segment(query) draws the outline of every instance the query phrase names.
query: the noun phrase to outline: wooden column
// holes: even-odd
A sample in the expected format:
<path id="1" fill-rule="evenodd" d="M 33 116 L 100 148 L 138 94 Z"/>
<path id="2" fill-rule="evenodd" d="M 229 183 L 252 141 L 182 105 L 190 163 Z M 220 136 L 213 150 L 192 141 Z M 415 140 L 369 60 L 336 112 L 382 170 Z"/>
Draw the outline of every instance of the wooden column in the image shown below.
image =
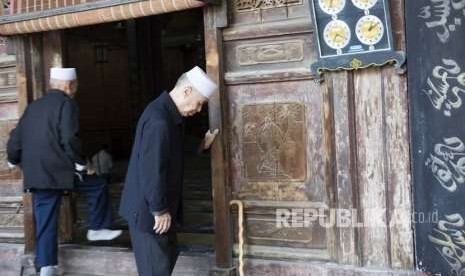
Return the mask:
<path id="1" fill-rule="evenodd" d="M 216 268 L 211 275 L 232 275 L 233 271 L 233 262 L 232 255 L 233 247 L 231 219 L 229 203 L 228 162 L 226 147 L 228 139 L 225 126 L 227 118 L 225 114 L 226 97 L 224 93 L 223 50 L 222 35 L 220 28 L 227 26 L 226 1 L 223 1 L 222 6 L 209 6 L 204 9 L 205 41 L 207 72 L 220 86 L 219 92 L 209 100 L 209 111 L 210 129 L 220 129 L 220 134 L 212 146 L 211 150 L 213 198 L 215 231 L 215 242 Z"/>
<path id="2" fill-rule="evenodd" d="M 17 86 L 19 107 L 18 110 L 18 115 L 21 116 L 25 108 L 30 101 L 32 101 L 32 95 L 31 72 L 31 68 L 30 45 L 28 36 L 17 36 L 12 39 L 15 46 L 15 51 L 17 62 Z"/>
<path id="3" fill-rule="evenodd" d="M 34 33 L 29 36 L 30 49 L 31 53 L 31 80 L 32 96 L 34 100 L 43 96 L 45 92 L 45 81 L 43 67 L 43 56 L 42 54 L 43 50 L 43 46 L 42 33 Z"/>
<path id="4" fill-rule="evenodd" d="M 45 85 L 49 90 L 50 67 L 65 67 L 65 56 L 64 35 L 63 31 L 51 31 L 43 34 L 43 61 L 43 76 Z M 73 223 L 74 219 L 72 207 L 72 201 L 71 194 L 63 197 L 60 209 L 59 230 L 59 239 L 61 243 L 71 242 L 73 238 Z"/>
<path id="5" fill-rule="evenodd" d="M 50 77 L 49 73 L 51 67 L 64 67 L 65 62 L 64 51 L 64 38 L 63 31 L 51 31 L 43 33 L 43 69 L 44 79 L 46 83 L 46 88 L 49 89 L 49 81 L 48 81 Z"/>
<path id="6" fill-rule="evenodd" d="M 19 108 L 18 107 L 19 117 L 23 113 L 28 103 L 44 95 L 46 83 L 48 87 L 49 72 L 49 68 L 53 66 L 63 66 L 63 47 L 62 32 L 55 31 L 42 34 L 37 34 L 13 37 L 17 61 L 17 80 Z M 24 210 L 25 254 L 33 253 L 35 249 L 35 223 L 32 204 L 32 194 L 26 193 L 23 197 Z M 71 201 L 69 197 L 64 197 L 62 201 L 60 224 L 60 240 L 63 242 L 68 242 L 72 240 L 72 225 L 73 219 L 71 205 Z"/>
<path id="7" fill-rule="evenodd" d="M 30 47 L 29 38 L 26 36 L 17 36 L 10 39 L 14 45 L 15 52 L 17 63 L 17 80 L 18 102 L 18 115 L 21 116 L 26 106 L 32 99 L 32 87 L 30 79 L 31 74 L 30 69 L 31 60 L 30 57 Z M 35 246 L 35 225 L 32 204 L 32 195 L 26 192 L 23 196 L 24 215 L 25 249 L 25 255 L 34 252 Z"/>

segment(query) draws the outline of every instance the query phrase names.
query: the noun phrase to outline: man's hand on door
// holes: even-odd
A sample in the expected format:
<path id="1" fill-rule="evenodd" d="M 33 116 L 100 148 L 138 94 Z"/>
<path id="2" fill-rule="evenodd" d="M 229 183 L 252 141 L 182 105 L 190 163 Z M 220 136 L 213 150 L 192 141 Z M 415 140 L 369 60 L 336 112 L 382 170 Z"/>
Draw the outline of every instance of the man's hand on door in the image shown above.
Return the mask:
<path id="1" fill-rule="evenodd" d="M 203 150 L 206 150 L 210 148 L 215 139 L 219 132 L 218 128 L 217 130 L 216 128 L 213 132 L 210 130 L 207 131 L 205 135 L 205 137 L 203 143 Z"/>

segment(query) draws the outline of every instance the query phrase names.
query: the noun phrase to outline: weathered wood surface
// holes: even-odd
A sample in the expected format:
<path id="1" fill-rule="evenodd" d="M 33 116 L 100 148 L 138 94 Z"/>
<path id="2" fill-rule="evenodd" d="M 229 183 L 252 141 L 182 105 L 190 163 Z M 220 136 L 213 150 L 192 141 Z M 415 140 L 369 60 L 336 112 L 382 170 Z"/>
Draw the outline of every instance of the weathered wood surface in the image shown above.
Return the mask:
<path id="1" fill-rule="evenodd" d="M 412 195 L 412 173 L 410 169 L 410 154 L 409 109 L 409 100 L 407 86 L 407 79 L 405 75 L 400 76 L 394 72 L 393 68 L 384 70 L 383 74 L 385 91 L 390 92 L 385 94 L 386 111 L 387 123 L 387 141 L 389 150 L 388 159 L 388 167 L 389 171 L 388 176 L 390 183 L 388 190 L 389 213 L 388 215 L 389 221 L 395 221 L 390 228 L 391 242 L 391 266 L 397 268 L 408 268 L 414 266 L 413 226 L 411 210 L 413 209 Z M 406 47 L 405 16 L 404 0 L 399 0 L 395 1 L 391 1 L 391 10 L 393 29 L 393 33 L 397 49 L 405 51 Z"/>
<path id="2" fill-rule="evenodd" d="M 251 6 L 248 1 L 230 0 L 227 5 L 230 22 L 226 22 L 224 10 L 218 7 L 205 8 L 205 35 L 208 73 L 221 84 L 220 94 L 209 102 L 211 128 L 220 128 L 221 134 L 213 146 L 212 155 L 214 210 L 216 227 L 216 265 L 225 268 L 232 266 L 233 229 L 232 222 L 235 218 L 229 211 L 229 200 L 234 198 L 246 201 L 246 241 L 254 246 L 248 254 L 263 257 L 329 260 L 345 264 L 409 269 L 413 268 L 413 247 L 410 217 L 410 187 L 407 91 L 405 76 L 397 76 L 391 68 L 373 69 L 357 72 L 328 73 L 326 82 L 321 86 L 314 83 L 308 69 L 316 56 L 307 1 L 288 1 L 285 5 L 274 2 L 262 2 L 257 6 Z M 304 208 L 314 207 L 355 209 L 365 222 L 373 221 L 372 210 L 379 210 L 375 215 L 381 215 L 381 226 L 368 228 L 298 229 L 274 229 L 271 225 L 274 208 Z M 44 44 L 43 62 L 46 80 L 50 65 L 63 64 L 59 33 L 44 34 L 44 41 L 51 39 L 50 45 Z M 397 47 L 402 50 L 404 41 L 402 0 L 391 1 Z M 283 151 L 277 153 L 272 151 L 281 143 L 279 131 L 292 130 L 293 141 L 287 141 Z M 253 265 L 249 267 L 252 276 L 271 271 L 265 265 Z M 289 274 L 306 275 L 302 267 L 289 266 Z M 303 110 L 303 119 L 297 115 L 280 116 L 288 110 Z M 269 135 L 247 136 L 248 127 Z M 406 220 L 389 227 L 389 222 L 398 215 Z M 263 164 L 261 168 L 246 168 L 251 164 Z M 305 158 L 291 158 L 303 153 Z M 298 118 L 289 122 L 282 118 Z M 279 170 L 269 164 L 278 164 Z M 274 267 L 274 272 L 284 271 Z M 271 118 L 267 114 L 279 115 Z"/>
<path id="3" fill-rule="evenodd" d="M 34 253 L 35 251 L 36 240 L 35 237 L 35 220 L 33 210 L 33 201 L 31 193 L 26 193 L 23 195 L 24 217 L 24 230 L 25 240 L 24 245 L 25 243 L 24 253 L 27 254 Z"/>
<path id="4" fill-rule="evenodd" d="M 410 158 L 410 145 L 408 107 L 408 100 L 406 78 L 398 75 L 392 69 L 386 69 L 383 73 L 383 83 L 385 91 L 384 98 L 385 107 L 386 133 L 387 176 L 388 182 L 387 190 L 388 214 L 387 212 L 388 220 L 391 224 L 389 227 L 390 235 L 390 250 L 391 266 L 395 268 L 408 268 L 413 266 L 414 255 L 412 223 L 412 204 L 411 196 L 412 190 L 411 181 Z"/>
<path id="5" fill-rule="evenodd" d="M 42 33 L 37 33 L 39 34 L 34 34 L 29 36 L 30 43 L 31 47 L 31 71 L 33 98 L 37 99 L 45 94 L 45 89 L 47 81 L 44 77 L 43 56 L 43 37 Z M 49 41 L 46 42 L 49 43 Z"/>
<path id="6" fill-rule="evenodd" d="M 209 120 L 211 129 L 219 129 L 220 133 L 218 137 L 213 144 L 211 151 L 213 202 L 215 229 L 215 233 L 222 233 L 215 235 L 215 250 L 216 266 L 220 268 L 228 268 L 232 267 L 232 242 L 231 219 L 229 208 L 229 166 L 227 141 L 227 131 L 226 127 L 228 123 L 225 111 L 226 92 L 223 85 L 223 54 L 222 31 L 218 28 L 226 24 L 224 14 L 219 7 L 204 7 L 205 45 L 207 68 L 207 72 L 219 86 L 219 93 L 215 94 L 209 101 Z"/>
<path id="7" fill-rule="evenodd" d="M 42 55 L 43 69 L 43 76 L 45 84 L 46 89 L 50 88 L 49 80 L 50 76 L 50 68 L 55 67 L 61 67 L 65 64 L 64 55 L 63 57 L 64 49 L 64 42 L 63 31 L 49 31 L 43 33 L 42 37 L 43 43 L 42 41 L 43 49 Z"/>
<path id="8" fill-rule="evenodd" d="M 26 106 L 31 99 L 31 87 L 29 82 L 28 84 L 28 76 L 30 68 L 29 44 L 26 36 L 18 36 L 13 38 L 12 39 L 14 45 L 16 57 L 17 65 L 16 69 L 17 73 L 16 80 L 18 100 L 18 117 L 23 113 Z"/>
<path id="9" fill-rule="evenodd" d="M 423 272 L 416 272 L 411 270 L 407 270 L 383 268 L 376 269 L 374 268 L 363 268 L 354 266 L 342 265 L 338 265 L 330 263 L 315 263 L 303 262 L 299 263 L 286 261 L 260 260 L 246 260 L 246 271 L 248 271 L 246 275 L 265 275 L 294 276 L 390 276 L 394 275 L 399 276 L 424 276 L 429 275 Z"/>
<path id="10" fill-rule="evenodd" d="M 230 185 L 232 197 L 246 201 L 247 242 L 259 248 L 256 254 L 266 255 L 267 251 L 277 258 L 274 246 L 286 246 L 287 252 L 297 258 L 304 255 L 297 244 L 285 242 L 299 237 L 284 229 L 270 240 L 263 224 L 267 221 L 266 212 L 258 214 L 251 211 L 276 206 L 291 208 L 295 202 L 312 204 L 318 203 L 330 208 L 354 209 L 359 218 L 357 222 L 373 223 L 376 217 L 380 222 L 374 227 L 329 229 L 324 237 L 316 235 L 310 244 L 321 248 L 322 242 L 331 259 L 340 263 L 376 267 L 413 268 L 413 246 L 410 214 L 411 210 L 411 192 L 406 77 L 395 74 L 391 67 L 352 72 L 339 72 L 327 74 L 325 83 L 318 87 L 310 81 L 313 77 L 308 69 L 315 58 L 315 46 L 312 34 L 312 26 L 308 12 L 308 1 L 289 1 L 283 4 L 272 2 L 262 2 L 254 7 L 245 1 L 229 1 L 230 25 L 223 31 L 226 91 L 228 110 L 231 181 Z M 289 102 L 301 103 L 305 108 L 306 155 L 309 168 L 304 181 L 298 182 L 299 177 L 291 172 L 289 181 L 283 181 L 279 175 L 271 173 L 251 178 L 248 160 L 255 164 L 267 164 L 266 155 L 250 148 L 250 144 L 246 134 L 248 128 L 260 130 L 265 124 L 267 114 L 280 111 Z M 403 0 L 391 1 L 394 33 L 397 49 L 404 49 L 405 37 L 403 15 Z M 284 124 L 274 119 L 275 135 L 268 135 L 263 145 L 276 143 L 276 134 Z M 255 108 L 260 116 L 254 115 L 250 121 L 244 114 Z M 264 112 L 263 108 L 272 103 L 276 107 L 269 112 Z M 270 159 L 285 163 L 286 157 L 274 156 Z M 309 229 L 300 229 L 299 236 L 309 238 L 304 233 Z M 297 127 L 298 120 L 293 120 L 290 130 Z M 299 157 L 289 151 L 283 155 Z M 301 161 L 293 166 L 306 166 Z M 258 201 L 260 206 L 254 206 Z"/>
<path id="11" fill-rule="evenodd" d="M 360 231 L 361 235 L 359 240 L 362 244 L 362 264 L 369 266 L 379 266 L 384 267 L 389 266 L 389 254 L 388 250 L 389 238 L 386 227 L 386 189 L 387 181 L 385 173 L 386 169 L 385 159 L 387 152 L 385 146 L 382 90 L 381 75 L 381 70 L 376 68 L 371 68 L 360 72 L 356 72 L 354 78 L 355 106 L 356 137 L 357 157 L 357 174 L 359 189 L 359 198 L 362 222 L 366 224 Z"/>
<path id="12" fill-rule="evenodd" d="M 349 118 L 354 118 L 353 87 L 353 74 L 349 72 L 341 72 L 327 74 L 326 82 L 327 92 L 332 99 L 332 103 L 331 108 L 328 112 L 332 119 L 334 137 L 332 141 L 333 158 L 332 160 L 334 176 L 332 185 L 335 190 L 334 195 L 336 203 L 336 207 L 342 209 L 357 209 L 357 197 L 355 196 L 358 192 L 357 181 L 356 175 L 352 173 L 356 167 L 356 149 L 354 141 L 355 133 L 354 121 Z M 341 263 L 354 265 L 359 264 L 359 255 L 360 251 L 356 229 L 350 227 L 348 228 L 339 228 L 337 232 L 336 247 L 337 260 Z"/>
<path id="13" fill-rule="evenodd" d="M 17 75 L 16 80 L 18 100 L 18 119 L 22 114 L 27 105 L 31 101 L 32 95 L 32 90 L 31 81 L 27 79 L 30 74 L 30 44 L 28 38 L 24 36 L 14 38 L 15 51 L 17 63 L 16 67 Z M 30 253 L 34 251 L 35 245 L 35 227 L 32 208 L 32 198 L 31 194 L 23 194 L 24 222 L 24 233 L 25 253 Z"/>
<path id="14" fill-rule="evenodd" d="M 333 188 L 329 185 L 332 174 L 330 165 L 332 150 L 328 147 L 332 139 L 331 130 L 327 128 L 331 119 L 327 112 L 331 104 L 328 96 L 322 93 L 321 88 L 311 80 L 308 68 L 314 59 L 314 45 L 307 1 L 261 2 L 254 6 L 246 1 L 228 1 L 230 25 L 223 31 L 226 93 L 227 115 L 231 167 L 230 186 L 232 198 L 243 200 L 246 204 L 246 240 L 249 245 L 247 254 L 259 257 L 333 259 L 335 234 L 334 229 L 312 228 L 279 228 L 274 224 L 277 207 L 287 209 L 317 206 L 327 210 L 331 205 Z"/>

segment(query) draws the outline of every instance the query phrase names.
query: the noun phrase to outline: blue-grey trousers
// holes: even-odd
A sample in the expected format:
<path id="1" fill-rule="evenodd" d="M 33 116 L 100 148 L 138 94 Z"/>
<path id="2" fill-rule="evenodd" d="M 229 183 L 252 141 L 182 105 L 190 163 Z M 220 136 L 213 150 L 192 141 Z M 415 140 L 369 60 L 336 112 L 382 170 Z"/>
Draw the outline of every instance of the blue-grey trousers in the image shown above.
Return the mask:
<path id="1" fill-rule="evenodd" d="M 44 266 L 52 266 L 58 264 L 58 222 L 61 199 L 63 192 L 62 190 L 53 190 L 37 189 L 33 191 L 33 205 L 35 217 L 36 241 L 36 265 L 39 269 Z M 110 227 L 112 221 L 111 204 L 105 179 L 97 176 L 86 176 L 83 182 L 77 182 L 76 187 L 77 191 L 84 194 L 87 199 L 88 207 L 88 221 L 89 229 L 93 230 L 97 230 Z"/>

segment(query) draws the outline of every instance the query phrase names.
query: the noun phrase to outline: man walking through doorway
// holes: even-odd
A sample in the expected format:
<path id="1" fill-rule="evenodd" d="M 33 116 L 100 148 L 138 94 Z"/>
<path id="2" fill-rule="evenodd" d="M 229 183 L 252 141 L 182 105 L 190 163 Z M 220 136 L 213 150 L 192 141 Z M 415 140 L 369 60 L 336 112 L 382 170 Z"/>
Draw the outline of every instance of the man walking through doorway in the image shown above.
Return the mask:
<path id="1" fill-rule="evenodd" d="M 111 223 L 111 207 L 105 182 L 101 178 L 86 175 L 86 163 L 80 152 L 78 109 L 77 103 L 73 99 L 77 91 L 77 80 L 75 68 L 52 68 L 50 74 L 50 85 L 52 89 L 43 97 L 29 104 L 19 121 L 17 127 L 11 132 L 7 147 L 8 161 L 11 169 L 18 165 L 22 168 L 24 179 L 24 189 L 33 194 L 33 206 L 36 225 L 36 264 L 40 271 L 40 276 L 52 276 L 56 275 L 58 243 L 57 230 L 61 196 L 67 191 L 78 190 L 86 195 L 89 205 L 89 229 L 87 234 L 88 240 L 112 240 L 121 234 L 120 230 L 113 231 L 107 229 Z"/>
<path id="2" fill-rule="evenodd" d="M 183 158 L 183 117 L 191 116 L 201 111 L 203 105 L 217 89 L 217 85 L 198 66 L 181 76 L 173 89 L 168 93 L 164 93 L 151 103 L 147 107 L 139 120 L 120 206 L 120 213 L 128 222 L 139 275 L 144 276 L 166 276 L 171 274 L 177 258 L 176 234 L 172 225 L 176 218 L 182 190 Z M 209 148 L 218 131 L 212 133 L 208 131 L 203 142 L 204 149 Z"/>

